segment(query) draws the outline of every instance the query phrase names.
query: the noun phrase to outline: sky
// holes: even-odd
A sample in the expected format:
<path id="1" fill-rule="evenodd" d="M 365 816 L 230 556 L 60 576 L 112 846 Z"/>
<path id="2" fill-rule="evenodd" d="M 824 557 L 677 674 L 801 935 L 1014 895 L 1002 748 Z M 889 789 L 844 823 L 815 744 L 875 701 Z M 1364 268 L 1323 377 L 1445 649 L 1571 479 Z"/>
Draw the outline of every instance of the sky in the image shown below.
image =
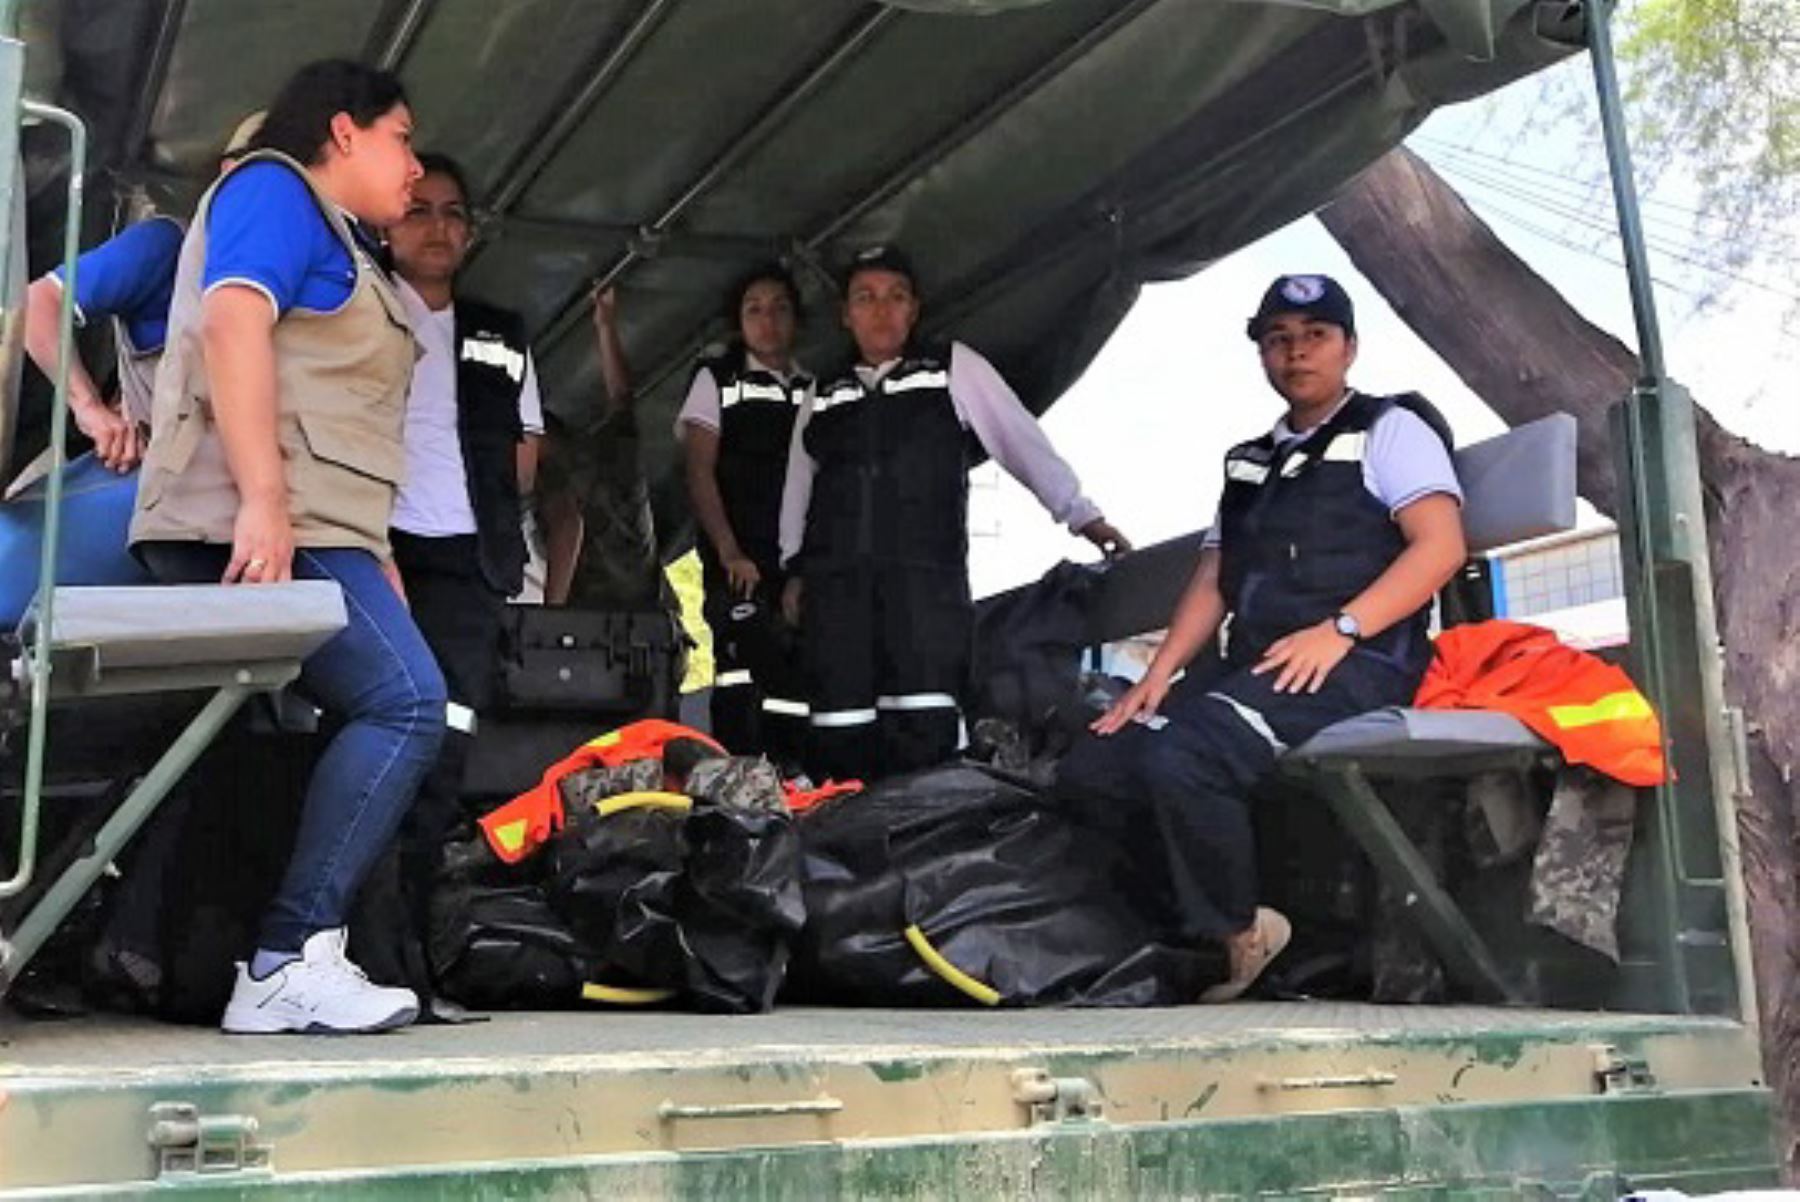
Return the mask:
<path id="1" fill-rule="evenodd" d="M 1286 272 L 1325 272 L 1343 281 L 1356 302 L 1360 347 L 1351 382 L 1370 392 L 1420 391 L 1444 412 L 1462 446 L 1500 432 L 1505 426 L 1387 306 L 1316 219 L 1306 217 L 1181 282 L 1151 286 L 1084 376 L 1044 418 L 1043 427 L 1111 521 L 1140 547 L 1197 529 L 1210 522 L 1221 483 L 1220 459 L 1229 445 L 1267 430 L 1283 408 L 1264 380 L 1243 324 L 1271 279 Z M 1628 288 L 1612 229 L 1611 193 L 1571 182 L 1595 175 L 1580 112 L 1552 130 L 1527 129 L 1546 84 L 1532 77 L 1491 98 L 1435 113 L 1407 143 L 1436 166 L 1504 242 L 1543 276 L 1586 318 L 1634 347 L 1636 341 Z M 1800 455 L 1800 329 L 1783 327 L 1800 291 L 1800 267 L 1791 262 L 1760 263 L 1701 310 L 1695 300 L 1708 282 L 1688 262 L 1695 237 L 1715 236 L 1713 229 L 1693 230 L 1694 191 L 1679 175 L 1666 175 L 1645 207 L 1662 334 L 1670 369 L 1726 427 L 1772 449 Z M 991 464 L 976 471 L 971 500 L 971 577 L 977 597 L 1032 580 L 1061 559 L 1092 560 L 1087 544 L 1056 527 L 1028 493 Z M 1555 68 L 1564 95 L 1592 102 L 1585 57 Z"/>

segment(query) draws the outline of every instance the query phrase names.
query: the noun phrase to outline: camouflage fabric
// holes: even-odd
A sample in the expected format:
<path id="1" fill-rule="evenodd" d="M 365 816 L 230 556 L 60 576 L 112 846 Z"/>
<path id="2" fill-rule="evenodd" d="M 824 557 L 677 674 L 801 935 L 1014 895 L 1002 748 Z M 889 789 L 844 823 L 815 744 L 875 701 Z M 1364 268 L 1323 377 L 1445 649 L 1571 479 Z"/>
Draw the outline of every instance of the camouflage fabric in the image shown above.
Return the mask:
<path id="1" fill-rule="evenodd" d="M 1527 918 L 1616 961 L 1619 957 L 1616 922 L 1625 869 L 1633 837 L 1637 802 L 1635 789 L 1583 766 L 1561 768 L 1534 862 L 1530 886 Z"/>
<path id="2" fill-rule="evenodd" d="M 779 773 L 769 761 L 761 757 L 732 757 L 707 760 L 696 767 L 689 776 L 687 792 L 696 799 L 704 799 L 722 807 L 743 811 L 787 813 Z"/>
<path id="3" fill-rule="evenodd" d="M 664 770 L 659 760 L 642 759 L 611 767 L 594 767 L 570 774 L 557 783 L 566 816 L 570 817 L 591 811 L 598 802 L 610 797 L 632 792 L 661 790 L 664 786 Z"/>
<path id="4" fill-rule="evenodd" d="M 677 613 L 677 603 L 663 572 L 646 479 L 641 464 L 636 416 L 627 409 L 606 415 L 580 431 L 561 431 L 543 465 L 538 490 L 546 498 L 562 490 L 575 494 L 584 522 L 583 541 L 568 601 L 571 606 L 598 609 L 640 610 L 659 609 Z"/>
<path id="5" fill-rule="evenodd" d="M 1477 774 L 1469 779 L 1466 789 L 1467 805 L 1463 807 L 1465 840 L 1474 866 L 1479 869 L 1498 867 L 1526 858 L 1537 847 L 1541 833 L 1540 804 L 1533 796 L 1526 775 L 1516 771 L 1498 771 Z"/>

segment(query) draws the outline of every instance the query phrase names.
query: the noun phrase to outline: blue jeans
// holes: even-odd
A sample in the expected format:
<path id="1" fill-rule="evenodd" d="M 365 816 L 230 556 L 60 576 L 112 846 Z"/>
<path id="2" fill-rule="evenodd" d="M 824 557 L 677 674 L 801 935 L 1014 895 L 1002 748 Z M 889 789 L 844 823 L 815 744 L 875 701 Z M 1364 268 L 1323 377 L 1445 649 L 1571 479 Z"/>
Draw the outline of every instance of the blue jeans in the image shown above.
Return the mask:
<path id="1" fill-rule="evenodd" d="M 347 626 L 303 661 L 299 687 L 341 725 L 321 755 L 308 786 L 293 853 L 279 889 L 260 925 L 258 947 L 273 951 L 296 951 L 315 932 L 343 925 L 361 883 L 391 841 L 437 753 L 444 731 L 447 693 L 442 673 L 407 609 L 368 551 L 340 548 L 298 548 L 292 570 L 296 579 L 330 579 L 341 585 L 347 612 Z M 160 542 L 140 544 L 136 551 L 159 580 L 170 583 L 218 581 L 229 558 L 229 548 L 214 544 Z"/>

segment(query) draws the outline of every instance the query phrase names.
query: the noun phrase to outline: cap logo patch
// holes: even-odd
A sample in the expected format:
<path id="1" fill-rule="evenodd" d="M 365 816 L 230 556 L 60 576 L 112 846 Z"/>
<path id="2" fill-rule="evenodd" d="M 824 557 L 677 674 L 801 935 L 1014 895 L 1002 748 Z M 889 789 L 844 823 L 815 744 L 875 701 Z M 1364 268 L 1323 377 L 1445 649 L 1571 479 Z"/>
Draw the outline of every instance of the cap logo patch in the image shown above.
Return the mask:
<path id="1" fill-rule="evenodd" d="M 1326 288 L 1325 282 L 1321 277 L 1308 275 L 1285 277 L 1280 289 L 1281 295 L 1289 302 L 1300 305 L 1307 305 L 1316 302 L 1324 295 Z"/>

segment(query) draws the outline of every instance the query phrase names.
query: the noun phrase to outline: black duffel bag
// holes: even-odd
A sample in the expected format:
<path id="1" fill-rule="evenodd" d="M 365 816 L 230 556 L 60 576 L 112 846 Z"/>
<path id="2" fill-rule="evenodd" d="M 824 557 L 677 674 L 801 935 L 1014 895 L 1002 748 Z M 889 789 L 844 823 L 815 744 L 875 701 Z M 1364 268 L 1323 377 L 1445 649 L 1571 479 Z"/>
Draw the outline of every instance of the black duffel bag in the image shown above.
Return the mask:
<path id="1" fill-rule="evenodd" d="M 974 765 L 951 765 L 883 782 L 866 792 L 827 803 L 800 820 L 807 926 L 797 946 L 785 999 L 813 1003 L 880 1006 L 1148 1006 L 1193 1003 L 1204 987 L 1226 976 L 1222 949 L 1182 949 L 1163 942 L 1160 922 L 1134 888 L 1138 875 L 1105 839 L 1072 823 L 1033 790 Z"/>
<path id="2" fill-rule="evenodd" d="M 790 946 L 805 919 L 799 876 L 799 839 L 783 804 L 778 778 L 765 760 L 742 758 L 708 760 L 688 775 L 689 798 L 652 795 L 648 804 L 617 810 L 607 803 L 576 812 L 549 848 L 549 895 L 557 913 L 615 974 L 635 985 L 670 990 L 682 1005 L 707 1012 L 750 1013 L 770 1010 L 787 968 Z"/>
<path id="3" fill-rule="evenodd" d="M 472 804 L 511 797 L 537 784 L 544 769 L 599 733 L 643 718 L 674 718 L 686 661 L 687 640 L 676 619 L 663 611 L 598 610 L 510 606 L 503 627 L 496 695 L 489 711 L 482 714 L 466 764 L 462 791 Z"/>
<path id="4" fill-rule="evenodd" d="M 685 661 L 686 639 L 676 619 L 665 611 L 620 611 L 510 606 L 503 632 L 498 710 L 509 713 L 574 714 L 625 721 L 674 715 Z"/>
<path id="5" fill-rule="evenodd" d="M 581 1005 L 583 986 L 606 975 L 599 959 L 550 907 L 541 889 L 530 884 L 501 887 L 464 880 L 447 883 L 433 894 L 431 952 L 438 974 L 438 989 L 446 996 L 473 1009 L 556 1009 Z"/>

